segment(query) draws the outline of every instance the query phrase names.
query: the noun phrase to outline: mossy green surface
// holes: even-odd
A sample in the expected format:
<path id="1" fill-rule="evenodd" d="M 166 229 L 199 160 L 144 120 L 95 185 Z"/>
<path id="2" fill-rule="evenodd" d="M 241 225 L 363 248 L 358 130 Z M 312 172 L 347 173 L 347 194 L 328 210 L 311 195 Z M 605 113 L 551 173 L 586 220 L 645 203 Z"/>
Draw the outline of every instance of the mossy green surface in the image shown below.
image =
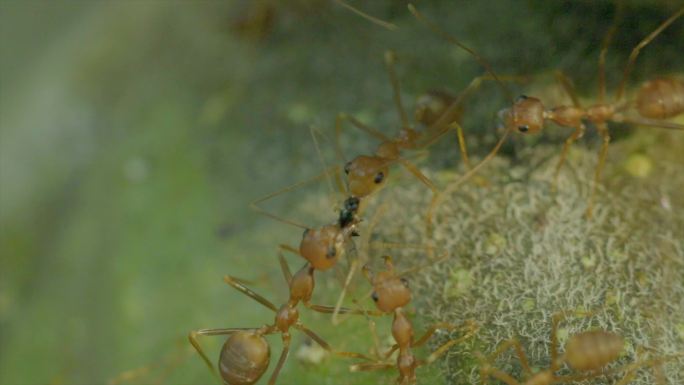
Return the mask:
<path id="1" fill-rule="evenodd" d="M 252 199 L 321 171 L 309 135 L 311 123 L 331 135 L 335 113 L 350 112 L 390 134 L 398 124 L 382 59 L 383 50 L 394 49 L 399 57 L 397 69 L 408 109 L 419 93 L 439 86 L 458 91 L 482 71 L 472 58 L 433 35 L 409 15 L 403 2 L 374 2 L 365 10 L 400 25 L 398 32 L 386 31 L 327 1 L 301 0 L 275 6 L 276 22 L 262 40 L 239 35 L 230 27 L 249 10 L 249 2 L 116 2 L 30 1 L 0 1 L 0 384 L 102 384 L 122 372 L 179 353 L 185 358 L 168 374 L 166 360 L 153 374 L 134 378 L 129 383 L 208 384 L 214 381 L 198 357 L 190 354 L 185 338 L 189 330 L 207 327 L 259 326 L 272 320 L 271 312 L 226 286 L 220 279 L 226 273 L 253 280 L 253 288 L 278 304 L 284 300 L 284 286 L 274 253 L 277 243 L 297 244 L 301 231 L 258 216 L 246 208 Z M 560 67 L 577 79 L 581 94 L 592 97 L 598 39 L 608 26 L 612 7 L 606 2 L 525 2 L 507 1 L 457 3 L 442 1 L 417 3 L 421 10 L 486 56 L 501 74 L 539 75 Z M 306 364 L 295 355 L 308 342 L 298 334 L 293 340 L 293 352 L 281 375 L 281 384 L 350 384 L 391 383 L 395 372 L 348 374 L 349 361 L 329 358 L 318 364 Z M 672 2 L 628 1 L 627 19 L 631 25 L 619 37 L 609 57 L 610 81 L 631 48 L 643 34 L 673 12 Z M 494 114 L 506 103 L 499 89 L 489 83 L 468 104 L 464 122 L 473 154 L 483 154 L 493 140 Z M 324 184 L 280 196 L 269 208 L 315 226 L 331 221 L 335 216 Z M 656 74 L 682 71 L 680 46 L 684 29 L 679 22 L 645 51 L 636 68 L 635 80 Z M 366 321 L 360 317 L 333 328 L 327 317 L 303 311 L 303 320 L 338 349 L 367 352 L 371 345 Z M 453 322 L 466 317 L 452 315 L 430 291 L 420 290 L 413 304 L 418 331 L 443 314 Z M 681 176 L 664 177 L 659 158 L 649 156 L 653 174 L 662 177 L 646 187 L 653 193 L 669 194 L 672 210 L 681 209 Z M 419 383 L 447 382 L 438 368 L 444 368 L 451 383 L 462 379 L 463 357 L 456 348 L 446 363 L 419 370 Z M 419 164 L 433 176 L 457 166 L 452 139 L 431 147 L 431 158 Z M 346 262 L 339 270 L 319 275 L 315 302 L 332 303 L 336 299 Z M 479 277 L 464 264 L 447 276 L 458 281 L 447 290 L 464 298 L 479 287 Z M 342 137 L 346 157 L 372 151 L 375 144 L 362 134 L 348 129 Z M 393 201 L 392 194 L 410 194 L 414 181 L 401 177 L 378 196 L 376 202 Z M 403 238 L 383 222 L 376 231 L 386 241 L 422 242 L 419 227 Z M 490 234 L 477 247 L 499 250 L 510 229 Z M 639 150 L 658 149 L 670 137 L 646 136 Z M 511 85 L 516 90 L 550 90 L 545 77 L 525 85 Z M 403 266 L 419 263 L 420 252 L 396 252 Z M 422 207 L 405 206 L 402 210 L 409 224 L 422 216 Z M 681 332 L 683 322 L 668 319 L 662 334 Z M 483 334 L 477 347 L 487 351 L 498 334 Z M 205 338 L 209 354 L 216 358 L 221 339 Z M 511 157 L 528 143 L 518 140 L 504 150 Z M 353 295 L 360 298 L 368 288 L 361 278 L 354 285 Z M 419 290 L 431 280 L 423 273 L 411 277 Z M 389 318 L 378 322 L 380 338 L 388 338 Z M 506 181 L 505 173 L 494 166 L 488 178 Z M 336 161 L 329 141 L 323 149 L 329 163 Z M 553 200 L 539 182 L 539 200 Z M 631 167 L 644 171 L 644 158 L 635 159 Z M 533 312 L 540 304 L 527 300 L 522 307 Z M 271 338 L 274 355 L 281 351 L 278 338 Z M 645 182 L 626 178 L 625 189 Z M 669 146 L 655 155 L 678 154 Z M 515 160 L 522 166 L 537 153 Z M 472 206 L 472 222 L 483 212 Z M 540 141 L 558 144 L 550 134 Z M 586 26 L 573 34 L 578 19 Z M 290 257 L 293 270 L 302 262 Z"/>

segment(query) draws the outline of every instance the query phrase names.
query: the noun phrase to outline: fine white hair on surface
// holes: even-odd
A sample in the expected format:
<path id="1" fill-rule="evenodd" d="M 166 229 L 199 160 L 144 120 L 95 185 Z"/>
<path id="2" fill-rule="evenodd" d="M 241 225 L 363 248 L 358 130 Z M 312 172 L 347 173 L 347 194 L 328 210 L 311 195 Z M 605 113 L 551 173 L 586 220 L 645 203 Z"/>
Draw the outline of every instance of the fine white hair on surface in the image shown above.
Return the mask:
<path id="1" fill-rule="evenodd" d="M 626 340 L 624 353 L 614 366 L 670 354 L 682 354 L 684 350 L 684 157 L 681 150 L 684 140 L 673 133 L 639 133 L 610 145 L 608 162 L 596 198 L 593 218 L 587 219 L 585 215 L 598 149 L 588 149 L 583 143 L 573 146 L 560 176 L 557 192 L 552 192 L 551 183 L 559 148 L 545 145 L 523 151 L 513 163 L 500 155 L 480 173 L 486 183 L 471 181 L 447 198 L 437 211 L 433 238 L 426 241 L 424 218 L 431 196 L 422 185 L 406 181 L 387 190 L 380 199 L 389 206 L 380 225 L 373 229 L 377 238 L 413 243 L 433 242 L 434 246 L 449 251 L 449 260 L 421 270 L 410 277 L 417 313 L 423 323 L 442 321 L 456 324 L 474 319 L 481 327 L 476 337 L 449 350 L 442 366 L 449 384 L 469 384 L 479 381 L 478 363 L 474 352 L 491 353 L 503 340 L 519 338 L 534 370 L 550 366 L 550 334 L 553 314 L 565 310 L 595 311 L 591 317 L 568 316 L 559 326 L 559 348 L 561 352 L 568 337 L 583 330 L 601 329 L 620 334 Z M 663 371 L 668 384 L 684 384 L 684 357 L 665 362 Z M 494 366 L 524 381 L 518 357 L 510 351 L 494 361 Z M 655 165 L 647 176 L 631 174 L 627 164 L 633 153 L 646 158 Z M 415 250 L 411 252 L 392 251 L 397 264 L 409 267 L 426 262 Z M 646 367 L 640 370 L 630 385 L 654 384 L 654 369 Z M 426 169 L 425 173 L 443 185 L 456 178 L 456 173 L 432 172 Z M 640 140 L 651 135 L 665 135 L 653 149 L 639 144 Z M 433 340 L 433 347 L 446 340 L 445 335 Z M 570 374 L 571 370 L 564 366 L 557 374 Z M 620 373 L 607 383 L 615 382 L 624 374 Z M 586 383 L 607 381 L 601 377 Z"/>

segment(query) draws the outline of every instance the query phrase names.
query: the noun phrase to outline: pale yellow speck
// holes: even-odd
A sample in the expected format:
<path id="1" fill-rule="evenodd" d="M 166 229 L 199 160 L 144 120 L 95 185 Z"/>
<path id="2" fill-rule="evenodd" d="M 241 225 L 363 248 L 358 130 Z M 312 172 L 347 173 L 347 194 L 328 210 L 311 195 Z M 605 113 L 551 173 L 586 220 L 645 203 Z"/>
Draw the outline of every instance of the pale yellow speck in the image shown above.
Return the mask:
<path id="1" fill-rule="evenodd" d="M 625 162 L 624 167 L 627 172 L 633 176 L 642 178 L 648 176 L 651 172 L 653 168 L 652 160 L 648 157 L 642 154 L 631 154 Z"/>
<path id="2" fill-rule="evenodd" d="M 485 242 L 485 252 L 489 255 L 494 255 L 499 253 L 503 251 L 506 246 L 506 239 L 498 233 L 494 233 L 489 236 Z"/>

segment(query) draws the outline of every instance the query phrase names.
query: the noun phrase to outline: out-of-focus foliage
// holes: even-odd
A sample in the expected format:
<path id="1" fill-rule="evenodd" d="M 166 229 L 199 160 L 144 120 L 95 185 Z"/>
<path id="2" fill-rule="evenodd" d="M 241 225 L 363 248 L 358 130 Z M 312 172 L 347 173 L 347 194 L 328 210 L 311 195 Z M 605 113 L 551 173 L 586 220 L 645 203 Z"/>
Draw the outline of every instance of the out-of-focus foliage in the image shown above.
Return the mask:
<path id="1" fill-rule="evenodd" d="M 252 280 L 254 289 L 278 303 L 284 300 L 284 284 L 274 255 L 277 243 L 297 244 L 301 231 L 256 215 L 247 209 L 250 200 L 321 171 L 307 128 L 312 124 L 331 134 L 335 113 L 347 111 L 391 134 L 398 123 L 382 61 L 383 50 L 395 49 L 407 108 L 426 89 L 446 87 L 458 91 L 483 71 L 473 59 L 418 25 L 401 1 L 353 2 L 358 7 L 400 26 L 397 32 L 386 31 L 325 0 L 254 2 L 119 1 L 95 2 L 8 0 L 0 2 L 0 384 L 102 384 L 122 372 L 188 350 L 184 339 L 189 330 L 206 327 L 259 326 L 272 320 L 272 313 L 221 283 L 222 274 L 230 274 Z M 598 45 L 613 12 L 609 2 L 562 2 L 501 0 L 484 2 L 420 1 L 420 9 L 490 60 L 501 74 L 541 75 L 560 67 L 576 78 L 583 96 L 592 97 Z M 673 12 L 673 2 L 627 1 L 625 28 L 620 29 L 608 60 L 612 85 L 630 49 L 644 34 Z M 365 383 L 392 380 L 396 374 L 348 374 L 348 361 L 329 359 L 313 366 L 292 355 L 281 375 L 282 383 Z M 474 153 L 485 151 L 492 138 L 495 113 L 506 104 L 500 90 L 489 83 L 467 105 L 464 123 Z M 269 208 L 315 226 L 335 218 L 324 183 L 298 193 L 283 194 Z M 645 51 L 636 68 L 634 79 L 681 70 L 680 48 L 684 29 L 678 22 Z M 333 328 L 326 316 L 304 312 L 303 320 L 338 348 L 367 352 L 369 336 L 363 317 Z M 163 383 L 211 383 L 211 376 L 197 357 L 189 355 L 167 376 L 165 363 L 155 373 L 132 380 L 143 384 L 165 375 Z M 332 303 L 340 287 L 341 270 L 318 275 L 316 303 Z M 424 164 L 438 171 L 455 166 L 454 140 L 445 140 L 432 148 L 432 158 Z M 361 133 L 346 130 L 342 142 L 346 157 L 371 151 L 374 143 Z M 547 75 L 525 85 L 511 85 L 514 90 L 547 89 Z M 440 375 L 438 370 L 420 370 L 421 382 L 434 383 Z M 216 358 L 221 338 L 205 338 L 209 354 Z M 331 142 L 322 143 L 328 162 L 335 162 Z M 377 322 L 382 336 L 387 336 L 388 319 Z M 512 154 L 525 143 L 515 140 L 505 153 Z M 299 335 L 294 338 L 294 350 L 307 342 Z M 273 339 L 273 352 L 279 353 L 280 341 Z M 365 288 L 360 282 L 355 293 L 360 296 Z M 293 269 L 302 262 L 291 258 Z M 419 326 L 428 321 L 416 316 Z"/>

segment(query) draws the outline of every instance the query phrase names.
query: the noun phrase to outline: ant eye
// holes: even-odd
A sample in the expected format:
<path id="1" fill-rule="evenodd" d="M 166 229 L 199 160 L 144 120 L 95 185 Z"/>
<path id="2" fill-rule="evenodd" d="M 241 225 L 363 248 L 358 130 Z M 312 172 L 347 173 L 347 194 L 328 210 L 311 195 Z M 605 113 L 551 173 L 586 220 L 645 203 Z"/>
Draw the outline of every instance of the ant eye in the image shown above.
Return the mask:
<path id="1" fill-rule="evenodd" d="M 351 170 L 352 162 L 350 161 L 345 164 L 344 169 L 345 174 L 349 174 L 350 170 Z"/>
<path id="2" fill-rule="evenodd" d="M 383 172 L 379 172 L 375 177 L 374 181 L 377 185 L 378 184 L 382 182 L 384 178 L 384 174 Z"/>
<path id="3" fill-rule="evenodd" d="M 526 125 L 522 125 L 518 127 L 518 129 L 519 131 L 524 133 L 529 131 L 529 126 Z"/>
<path id="4" fill-rule="evenodd" d="M 377 293 L 375 292 L 373 292 L 371 297 L 374 302 L 377 302 L 379 299 L 379 297 Z"/>
<path id="5" fill-rule="evenodd" d="M 405 278 L 401 278 L 400 280 L 403 285 L 408 288 L 409 287 L 409 283 L 407 279 Z"/>
<path id="6" fill-rule="evenodd" d="M 525 100 L 528 99 L 528 96 L 524 95 L 521 95 L 516 98 L 515 102 L 520 102 Z"/>

